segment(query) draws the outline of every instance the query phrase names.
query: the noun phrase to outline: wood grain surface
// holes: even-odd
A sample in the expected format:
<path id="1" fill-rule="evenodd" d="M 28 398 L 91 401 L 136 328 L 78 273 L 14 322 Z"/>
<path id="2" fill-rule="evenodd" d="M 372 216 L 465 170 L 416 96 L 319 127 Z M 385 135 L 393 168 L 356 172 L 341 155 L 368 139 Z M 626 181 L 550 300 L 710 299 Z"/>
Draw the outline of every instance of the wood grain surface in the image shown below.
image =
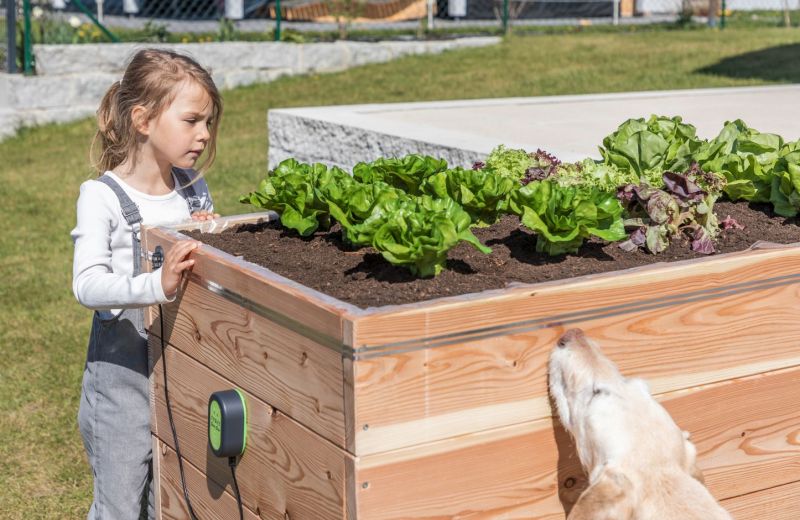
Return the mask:
<path id="1" fill-rule="evenodd" d="M 184 460 L 184 473 L 193 511 L 204 520 L 233 520 L 239 518 L 238 508 L 231 481 L 223 487 L 210 480 L 196 467 Z M 153 455 L 154 464 L 161 466 L 161 477 L 157 480 L 158 486 L 156 493 L 159 499 L 160 506 L 157 510 L 157 520 L 186 520 L 190 517 L 188 507 L 184 498 L 176 452 L 166 444 L 156 439 Z M 283 514 L 277 514 L 260 516 L 247 507 L 243 507 L 245 520 L 258 520 L 265 519 L 284 520 Z"/>
<path id="2" fill-rule="evenodd" d="M 342 361 L 341 355 L 236 304 L 190 281 L 174 303 L 163 306 L 165 337 L 170 344 L 280 411 L 341 447 L 345 447 L 345 428 Z M 161 337 L 160 320 L 154 319 L 151 334 Z"/>
<path id="3" fill-rule="evenodd" d="M 757 249 L 694 260 L 651 265 L 620 271 L 515 287 L 407 305 L 383 307 L 359 314 L 354 325 L 354 346 L 358 349 L 396 349 L 399 342 L 409 342 L 424 346 L 435 342 L 435 338 L 446 335 L 469 335 L 482 328 L 499 326 L 540 319 L 545 323 L 566 322 L 583 313 L 606 309 L 610 312 L 621 312 L 646 305 L 667 309 L 669 304 L 694 295 L 708 300 L 725 288 L 798 274 L 799 246 Z"/>
<path id="4" fill-rule="evenodd" d="M 295 322 L 299 326 L 335 344 L 343 344 L 343 322 L 350 309 L 356 309 L 349 305 L 311 290 L 258 266 L 247 262 L 209 246 L 202 246 L 192 254 L 195 261 L 192 271 L 193 276 L 216 285 L 257 304 L 268 308 Z M 167 251 L 176 241 L 189 239 L 184 235 L 164 228 L 145 228 L 146 240 L 144 244 L 150 253 L 159 244 Z"/>
<path id="5" fill-rule="evenodd" d="M 361 458 L 356 463 L 358 517 L 372 520 L 450 518 L 562 518 L 586 483 L 571 440 L 558 423 L 550 418 Z M 800 379 L 800 369 L 789 369 L 662 395 L 660 399 L 680 427 L 690 432 L 698 450 L 699 463 L 711 492 L 720 500 L 795 481 L 800 467 Z"/>
<path id="6" fill-rule="evenodd" d="M 211 517 L 230 518 L 229 467 L 207 448 L 207 399 L 213 391 L 239 386 L 246 392 L 250 417 L 248 447 L 237 474 L 248 514 L 271 519 L 356 520 L 534 518 L 562 520 L 586 483 L 569 437 L 550 416 L 546 372 L 548 355 L 558 337 L 569 327 L 582 327 L 627 376 L 644 377 L 679 425 L 692 433 L 709 488 L 739 520 L 800 519 L 800 322 L 795 316 L 800 304 L 800 246 L 769 246 L 744 252 L 419 303 L 360 310 L 208 246 L 195 253 L 197 262 L 180 300 L 165 308 L 165 336 L 170 344 L 163 358 L 157 336 L 151 336 L 153 429 L 163 445 L 155 468 L 160 480 L 160 506 L 164 518 L 184 518 L 177 493 L 172 436 L 167 419 L 161 374 L 165 358 L 169 368 L 171 404 L 192 486 Z M 150 228 L 144 232 L 147 251 L 185 239 L 172 230 Z M 150 332 L 163 334 L 151 309 Z"/>
<path id="7" fill-rule="evenodd" d="M 243 501 L 252 511 L 258 509 L 271 515 L 291 511 L 293 519 L 325 520 L 342 518 L 345 505 L 348 454 L 249 393 L 245 392 L 248 414 L 247 448 L 236 471 Z M 227 460 L 215 457 L 208 446 L 207 409 L 209 396 L 215 391 L 234 388 L 235 384 L 223 378 L 178 350 L 167 346 L 166 355 L 170 403 L 182 456 L 208 476 L 211 481 L 224 486 L 230 477 Z M 157 339 L 151 336 L 150 347 L 154 360 L 153 376 L 154 414 L 151 427 L 160 440 L 175 448 L 166 407 L 162 374 L 164 360 Z"/>
<path id="8" fill-rule="evenodd" d="M 527 421 L 549 415 L 546 366 L 549 355 L 558 338 L 568 327 L 580 326 L 627 375 L 647 378 L 656 394 L 792 366 L 800 365 L 800 320 L 796 319 L 796 309 L 800 307 L 800 285 L 788 285 L 728 296 L 710 301 L 697 301 L 659 310 L 648 310 L 504 336 L 356 361 L 354 365 L 356 454 L 361 456 Z"/>
<path id="9" fill-rule="evenodd" d="M 800 480 L 789 484 L 771 488 L 725 500 L 722 504 L 733 516 L 737 520 L 796 520 L 800 515 Z"/>

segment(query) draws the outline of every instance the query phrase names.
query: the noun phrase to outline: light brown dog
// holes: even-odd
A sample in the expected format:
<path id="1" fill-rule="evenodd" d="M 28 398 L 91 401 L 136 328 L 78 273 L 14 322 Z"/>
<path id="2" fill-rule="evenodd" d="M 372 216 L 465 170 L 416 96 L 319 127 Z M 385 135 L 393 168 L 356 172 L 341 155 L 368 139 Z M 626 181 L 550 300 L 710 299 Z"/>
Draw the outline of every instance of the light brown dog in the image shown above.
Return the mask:
<path id="1" fill-rule="evenodd" d="M 571 329 L 561 337 L 551 355 L 549 365 L 549 388 L 562 424 L 574 439 L 580 461 L 589 478 L 589 487 L 580 495 L 567 520 L 731 520 L 731 516 L 718 504 L 703 484 L 703 478 L 696 465 L 696 451 L 687 433 L 680 430 L 668 413 L 653 397 L 644 380 L 623 378 L 616 367 L 580 329 Z"/>

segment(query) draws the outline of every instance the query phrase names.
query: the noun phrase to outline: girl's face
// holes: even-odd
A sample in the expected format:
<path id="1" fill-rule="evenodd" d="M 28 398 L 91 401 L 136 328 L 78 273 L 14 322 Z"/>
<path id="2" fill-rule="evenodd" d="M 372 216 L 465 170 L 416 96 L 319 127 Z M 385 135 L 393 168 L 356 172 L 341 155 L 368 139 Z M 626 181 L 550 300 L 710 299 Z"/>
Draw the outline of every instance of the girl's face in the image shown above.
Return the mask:
<path id="1" fill-rule="evenodd" d="M 204 150 L 210 138 L 211 118 L 213 107 L 212 100 L 204 88 L 195 81 L 188 80 L 176 85 L 177 92 L 173 101 L 159 116 L 148 122 L 148 141 L 159 162 L 168 161 L 171 165 L 181 168 L 192 168 Z"/>

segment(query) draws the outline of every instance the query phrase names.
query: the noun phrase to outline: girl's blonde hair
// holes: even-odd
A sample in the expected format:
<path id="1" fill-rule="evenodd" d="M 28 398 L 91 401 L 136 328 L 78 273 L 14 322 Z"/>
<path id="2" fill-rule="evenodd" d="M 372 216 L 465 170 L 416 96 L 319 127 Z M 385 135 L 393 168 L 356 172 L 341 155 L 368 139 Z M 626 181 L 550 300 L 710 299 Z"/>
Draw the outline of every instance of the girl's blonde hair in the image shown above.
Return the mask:
<path id="1" fill-rule="evenodd" d="M 213 163 L 216 155 L 216 142 L 219 123 L 222 112 L 222 99 L 208 71 L 190 57 L 169 50 L 145 49 L 137 52 L 127 67 L 121 80 L 113 84 L 106 93 L 97 112 L 98 129 L 91 145 L 90 158 L 99 175 L 121 164 L 130 156 L 135 164 L 135 155 L 138 145 L 138 135 L 132 119 L 132 109 L 138 105 L 145 107 L 148 122 L 157 117 L 173 102 L 177 91 L 175 87 L 186 80 L 194 81 L 206 90 L 212 101 L 211 127 L 205 160 L 197 169 L 202 175 Z M 99 141 L 99 152 L 95 158 L 95 146 Z"/>

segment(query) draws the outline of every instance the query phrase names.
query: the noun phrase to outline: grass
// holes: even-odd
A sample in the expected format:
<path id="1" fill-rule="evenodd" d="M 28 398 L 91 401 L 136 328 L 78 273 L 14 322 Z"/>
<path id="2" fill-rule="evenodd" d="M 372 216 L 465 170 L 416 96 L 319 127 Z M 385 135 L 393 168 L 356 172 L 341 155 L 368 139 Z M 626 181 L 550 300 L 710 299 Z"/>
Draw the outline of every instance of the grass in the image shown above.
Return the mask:
<path id="1" fill-rule="evenodd" d="M 64 125 L 50 125 L 24 131 L 0 144 L 0 219 L 6 228 L 0 235 L 0 346 L 0 409 L 2 442 L 0 446 L 0 515 L 7 519 L 76 518 L 84 516 L 91 500 L 91 477 L 75 422 L 91 312 L 77 305 L 70 291 L 72 246 L 68 235 L 75 222 L 74 208 L 79 183 L 93 176 L 86 158 L 95 123 L 88 120 Z M 800 68 L 785 61 L 764 62 L 764 56 L 785 56 L 787 48 L 800 45 L 800 33 L 766 27 L 758 30 L 729 29 L 723 32 L 709 30 L 628 32 L 623 34 L 589 33 L 515 36 L 496 47 L 406 58 L 392 63 L 368 66 L 336 74 L 289 78 L 272 83 L 224 92 L 225 109 L 217 163 L 207 177 L 222 214 L 247 212 L 236 201 L 238 195 L 253 188 L 265 172 L 267 156 L 266 110 L 274 107 L 465 98 L 496 97 L 767 84 L 784 81 L 800 81 Z M 609 131 L 621 121 L 609 121 Z"/>

